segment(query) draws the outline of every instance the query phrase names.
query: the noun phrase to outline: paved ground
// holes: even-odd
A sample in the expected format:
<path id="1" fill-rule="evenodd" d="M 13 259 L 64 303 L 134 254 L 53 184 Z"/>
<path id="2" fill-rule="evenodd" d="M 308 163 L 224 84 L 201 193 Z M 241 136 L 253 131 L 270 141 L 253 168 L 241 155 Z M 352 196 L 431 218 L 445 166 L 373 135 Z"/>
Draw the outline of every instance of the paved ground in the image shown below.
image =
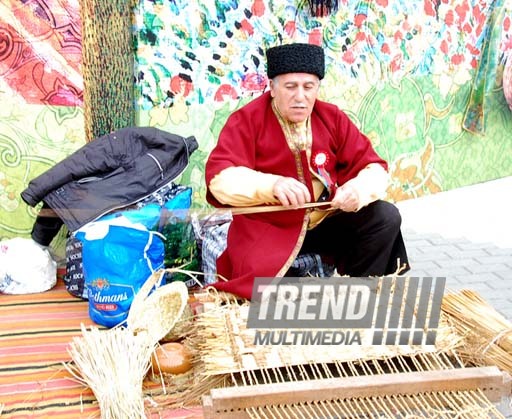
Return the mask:
<path id="1" fill-rule="evenodd" d="M 510 321 L 512 320 L 512 207 L 510 200 L 512 189 L 512 177 L 500 179 L 454 190 L 398 203 L 403 219 L 403 231 L 412 268 L 408 275 L 413 276 L 435 276 L 447 277 L 447 290 L 458 290 L 468 288 L 475 290 Z"/>
<path id="2" fill-rule="evenodd" d="M 446 277 L 447 291 L 455 291 L 465 288 L 475 290 L 508 320 L 512 322 L 512 206 L 510 202 L 512 189 L 512 177 L 500 179 L 433 195 L 401 202 L 397 204 L 401 211 L 403 222 L 403 232 L 412 268 L 406 275 L 417 276 Z M 505 398 L 496 406 L 507 418 L 512 418 L 512 398 Z"/>

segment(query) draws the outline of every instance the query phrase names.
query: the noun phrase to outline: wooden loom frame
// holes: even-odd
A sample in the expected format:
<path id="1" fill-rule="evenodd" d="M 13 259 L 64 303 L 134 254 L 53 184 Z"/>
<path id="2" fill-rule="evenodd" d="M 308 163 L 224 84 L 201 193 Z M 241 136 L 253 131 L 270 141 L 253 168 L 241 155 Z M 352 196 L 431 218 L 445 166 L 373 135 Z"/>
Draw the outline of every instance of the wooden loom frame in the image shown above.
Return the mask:
<path id="1" fill-rule="evenodd" d="M 250 417 L 245 409 L 264 407 L 270 405 L 274 406 L 293 405 L 323 401 L 327 402 L 331 401 L 361 398 L 391 396 L 396 394 L 413 396 L 422 393 L 462 391 L 475 391 L 482 390 L 489 401 L 497 402 L 505 395 L 510 393 L 511 387 L 511 380 L 509 375 L 500 371 L 497 367 L 471 367 L 452 370 L 444 370 L 396 373 L 371 376 L 362 376 L 266 384 L 212 389 L 209 395 L 203 396 L 203 406 L 205 419 L 214 418 L 237 418 Z"/>
<path id="2" fill-rule="evenodd" d="M 441 346 L 435 350 L 400 351 L 390 356 L 361 356 L 348 361 L 342 361 L 343 356 L 332 358 L 331 364 L 319 355 L 312 358 L 308 354 L 302 363 L 295 357 L 279 363 L 267 353 L 256 355 L 260 349 L 251 347 L 250 338 L 248 343 L 243 324 L 246 314 L 237 303 L 227 301 L 225 306 L 210 307 L 211 314 L 200 320 L 217 329 L 214 340 L 225 334 L 226 341 L 206 343 L 209 355 L 205 360 L 206 364 L 220 356 L 221 361 L 217 371 L 210 365 L 205 368 L 205 374 L 226 374 L 232 378 L 228 387 L 217 388 L 211 387 L 202 397 L 204 418 L 228 419 L 241 418 L 327 418 L 358 417 L 415 418 L 426 417 L 445 418 L 504 418 L 495 405 L 511 393 L 511 378 L 507 372 L 503 372 L 496 366 L 468 366 L 463 364 L 457 352 L 462 337 L 452 334 L 448 319 L 443 315 L 443 337 Z M 267 359 L 273 360 L 266 367 Z M 254 362 L 246 362 L 248 356 Z M 232 356 L 233 362 L 227 362 Z"/>

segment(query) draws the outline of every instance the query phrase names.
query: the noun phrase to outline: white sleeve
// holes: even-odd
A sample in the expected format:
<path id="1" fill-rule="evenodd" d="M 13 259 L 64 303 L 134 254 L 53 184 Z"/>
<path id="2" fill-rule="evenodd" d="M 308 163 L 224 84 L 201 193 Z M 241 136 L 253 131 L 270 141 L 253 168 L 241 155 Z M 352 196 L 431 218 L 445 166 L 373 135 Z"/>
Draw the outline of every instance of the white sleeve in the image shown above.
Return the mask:
<path id="1" fill-rule="evenodd" d="M 345 185 L 349 185 L 355 189 L 359 197 L 359 205 L 358 210 L 367 205 L 379 199 L 385 199 L 387 192 L 387 188 L 389 184 L 389 175 L 382 165 L 375 163 L 371 163 L 358 173 L 356 177 L 346 182 Z"/>
<path id="2" fill-rule="evenodd" d="M 222 204 L 234 206 L 250 206 L 274 203 L 280 202 L 273 194 L 273 187 L 275 183 L 281 176 L 261 172 L 241 166 L 235 166 L 226 168 L 216 175 L 211 181 L 209 185 L 209 189 L 213 196 Z"/>

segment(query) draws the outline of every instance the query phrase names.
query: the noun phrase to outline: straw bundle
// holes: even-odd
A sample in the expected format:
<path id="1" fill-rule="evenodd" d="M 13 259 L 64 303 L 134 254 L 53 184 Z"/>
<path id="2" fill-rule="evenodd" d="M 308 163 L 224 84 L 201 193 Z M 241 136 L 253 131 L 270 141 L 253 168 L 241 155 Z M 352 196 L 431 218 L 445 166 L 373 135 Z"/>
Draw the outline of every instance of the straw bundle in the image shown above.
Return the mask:
<path id="1" fill-rule="evenodd" d="M 448 317 L 456 331 L 464 338 L 464 344 L 459 349 L 460 356 L 467 364 L 482 365 L 495 365 L 505 371 L 512 373 L 512 324 L 501 315 L 480 296 L 472 290 L 463 290 L 458 293 L 445 295 L 442 304 L 442 310 Z"/>
<path id="2" fill-rule="evenodd" d="M 94 327 L 87 331 L 82 325 L 82 335 L 73 339 L 68 350 L 74 363 L 64 364 L 65 367 L 77 381 L 91 388 L 99 402 L 102 419 L 124 418 L 128 419 L 145 418 L 143 382 L 151 364 L 151 357 L 160 339 L 170 332 L 183 313 L 188 299 L 188 289 L 183 282 L 175 282 L 161 286 L 151 293 L 155 285 L 159 285 L 165 271 L 157 271 L 150 276 L 134 298 L 127 320 L 127 327 L 115 327 L 109 330 L 100 330 Z"/>
<path id="3" fill-rule="evenodd" d="M 145 418 L 144 399 L 142 388 L 142 382 L 148 370 L 150 357 L 154 349 L 153 343 L 146 334 L 135 335 L 130 331 L 120 326 L 109 330 L 100 330 L 94 326 L 87 330 L 82 324 L 82 336 L 74 338 L 68 350 L 75 364 L 65 364 L 66 368 L 78 382 L 90 387 L 99 403 L 102 419 L 116 419 L 121 418 L 132 419 Z"/>

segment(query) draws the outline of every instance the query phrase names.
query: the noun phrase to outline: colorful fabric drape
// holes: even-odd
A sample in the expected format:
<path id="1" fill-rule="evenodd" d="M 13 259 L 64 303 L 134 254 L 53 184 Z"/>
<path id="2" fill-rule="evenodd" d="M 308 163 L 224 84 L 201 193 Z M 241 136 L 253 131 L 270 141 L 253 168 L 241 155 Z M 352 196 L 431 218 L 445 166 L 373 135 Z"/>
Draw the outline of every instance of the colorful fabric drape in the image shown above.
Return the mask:
<path id="1" fill-rule="evenodd" d="M 0 77 L 12 91 L 20 95 L 27 104 L 42 104 L 64 106 L 83 106 L 83 81 L 81 73 L 81 36 L 78 5 L 73 0 L 50 1 L 33 1 L 3 0 L 0 4 Z"/>
<path id="2" fill-rule="evenodd" d="M 481 52 L 481 56 L 471 89 L 469 102 L 466 111 L 463 122 L 463 128 L 471 132 L 478 134 L 484 134 L 486 122 L 486 95 L 494 84 L 498 62 L 497 56 L 498 52 L 502 25 L 501 24 L 504 13 L 503 0 L 496 0 L 490 3 L 487 22 L 487 27 L 483 35 L 483 46 Z"/>

